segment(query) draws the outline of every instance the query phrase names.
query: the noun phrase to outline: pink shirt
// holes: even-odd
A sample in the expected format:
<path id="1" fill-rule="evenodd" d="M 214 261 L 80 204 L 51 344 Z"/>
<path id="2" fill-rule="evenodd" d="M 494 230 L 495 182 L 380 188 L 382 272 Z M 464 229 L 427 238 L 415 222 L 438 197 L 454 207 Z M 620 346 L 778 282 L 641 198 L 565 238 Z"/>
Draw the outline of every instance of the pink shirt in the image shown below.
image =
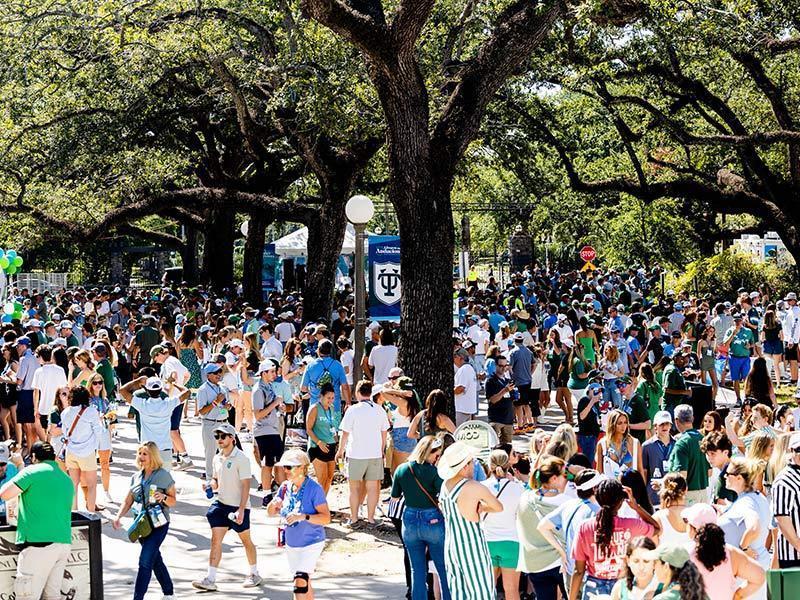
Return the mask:
<path id="1" fill-rule="evenodd" d="M 611 541 L 606 552 L 601 551 L 595 542 L 596 519 L 592 518 L 582 523 L 579 529 L 573 552 L 573 558 L 577 561 L 585 561 L 587 574 L 600 579 L 617 580 L 621 578 L 625 570 L 627 545 L 631 539 L 638 536 L 651 536 L 654 532 L 654 528 L 649 524 L 638 518 L 629 518 L 615 517 Z"/>
<path id="2" fill-rule="evenodd" d="M 692 551 L 691 558 L 701 575 L 704 583 L 706 594 L 709 598 L 725 598 L 732 597 L 738 586 L 737 581 L 733 573 L 732 562 L 730 552 L 726 546 L 725 557 L 723 562 L 718 565 L 711 571 L 707 570 L 700 560 L 696 557 L 696 551 Z"/>

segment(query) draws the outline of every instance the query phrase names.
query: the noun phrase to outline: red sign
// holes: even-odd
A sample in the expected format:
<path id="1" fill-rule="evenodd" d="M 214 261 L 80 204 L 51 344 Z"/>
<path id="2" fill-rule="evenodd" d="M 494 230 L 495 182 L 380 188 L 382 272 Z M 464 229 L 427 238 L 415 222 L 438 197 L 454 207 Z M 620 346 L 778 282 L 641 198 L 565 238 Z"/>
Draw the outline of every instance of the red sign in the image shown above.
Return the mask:
<path id="1" fill-rule="evenodd" d="M 580 257 L 583 261 L 588 262 L 594 261 L 597 255 L 594 248 L 590 246 L 585 246 L 580 249 L 579 254 Z"/>

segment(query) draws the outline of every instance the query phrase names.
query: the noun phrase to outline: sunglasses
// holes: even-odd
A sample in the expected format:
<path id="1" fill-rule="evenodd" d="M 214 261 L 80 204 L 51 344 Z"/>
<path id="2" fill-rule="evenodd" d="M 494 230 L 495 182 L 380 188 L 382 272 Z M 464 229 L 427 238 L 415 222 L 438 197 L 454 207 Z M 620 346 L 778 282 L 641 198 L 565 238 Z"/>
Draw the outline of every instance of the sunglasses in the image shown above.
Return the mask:
<path id="1" fill-rule="evenodd" d="M 742 475 L 737 472 L 727 472 L 726 475 L 726 477 L 731 476 L 740 476 Z"/>
<path id="2" fill-rule="evenodd" d="M 94 386 L 99 385 L 103 385 L 103 381 L 92 381 L 92 385 Z"/>
<path id="3" fill-rule="evenodd" d="M 800 447 L 793 449 L 793 452 L 796 454 L 800 454 Z"/>
<path id="4" fill-rule="evenodd" d="M 214 439 L 218 440 L 227 438 L 228 437 L 231 435 L 222 433 L 216 433 L 218 434 L 214 434 Z"/>
<path id="5" fill-rule="evenodd" d="M 59 392 L 59 396 L 65 397 L 69 395 L 69 393 L 67 392 Z"/>
<path id="6" fill-rule="evenodd" d="M 394 380 L 399 379 L 400 376 L 388 376 L 389 381 L 390 380 Z"/>

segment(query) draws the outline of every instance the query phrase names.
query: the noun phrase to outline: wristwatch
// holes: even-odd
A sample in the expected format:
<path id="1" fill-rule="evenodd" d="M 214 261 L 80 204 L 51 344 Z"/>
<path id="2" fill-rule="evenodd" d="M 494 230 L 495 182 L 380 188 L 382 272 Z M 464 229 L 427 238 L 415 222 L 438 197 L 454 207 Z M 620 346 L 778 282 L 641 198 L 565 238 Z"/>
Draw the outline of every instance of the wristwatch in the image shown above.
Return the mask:
<path id="1" fill-rule="evenodd" d="M 310 520 L 310 515 L 308 514 L 305 515 L 305 520 L 308 521 Z"/>

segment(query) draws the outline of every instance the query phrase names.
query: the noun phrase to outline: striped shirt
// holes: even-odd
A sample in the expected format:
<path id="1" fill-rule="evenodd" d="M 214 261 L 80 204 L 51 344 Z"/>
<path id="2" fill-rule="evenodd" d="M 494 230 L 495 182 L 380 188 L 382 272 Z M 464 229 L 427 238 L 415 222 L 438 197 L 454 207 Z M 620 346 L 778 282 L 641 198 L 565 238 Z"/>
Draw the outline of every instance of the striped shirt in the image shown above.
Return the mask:
<path id="1" fill-rule="evenodd" d="M 469 480 L 460 480 L 449 493 L 444 484 L 439 495 L 440 508 L 445 518 L 445 561 L 447 581 L 452 600 L 495 600 L 495 585 L 488 545 L 480 522 L 472 522 L 463 517 L 457 505 L 458 496 L 463 487 Z"/>
<path id="2" fill-rule="evenodd" d="M 774 481 L 772 487 L 772 512 L 775 517 L 784 516 L 789 516 L 796 533 L 800 533 L 800 465 L 790 464 L 781 471 Z M 800 551 L 791 544 L 778 528 L 777 541 L 778 559 L 784 561 L 795 561 L 800 560 Z"/>

